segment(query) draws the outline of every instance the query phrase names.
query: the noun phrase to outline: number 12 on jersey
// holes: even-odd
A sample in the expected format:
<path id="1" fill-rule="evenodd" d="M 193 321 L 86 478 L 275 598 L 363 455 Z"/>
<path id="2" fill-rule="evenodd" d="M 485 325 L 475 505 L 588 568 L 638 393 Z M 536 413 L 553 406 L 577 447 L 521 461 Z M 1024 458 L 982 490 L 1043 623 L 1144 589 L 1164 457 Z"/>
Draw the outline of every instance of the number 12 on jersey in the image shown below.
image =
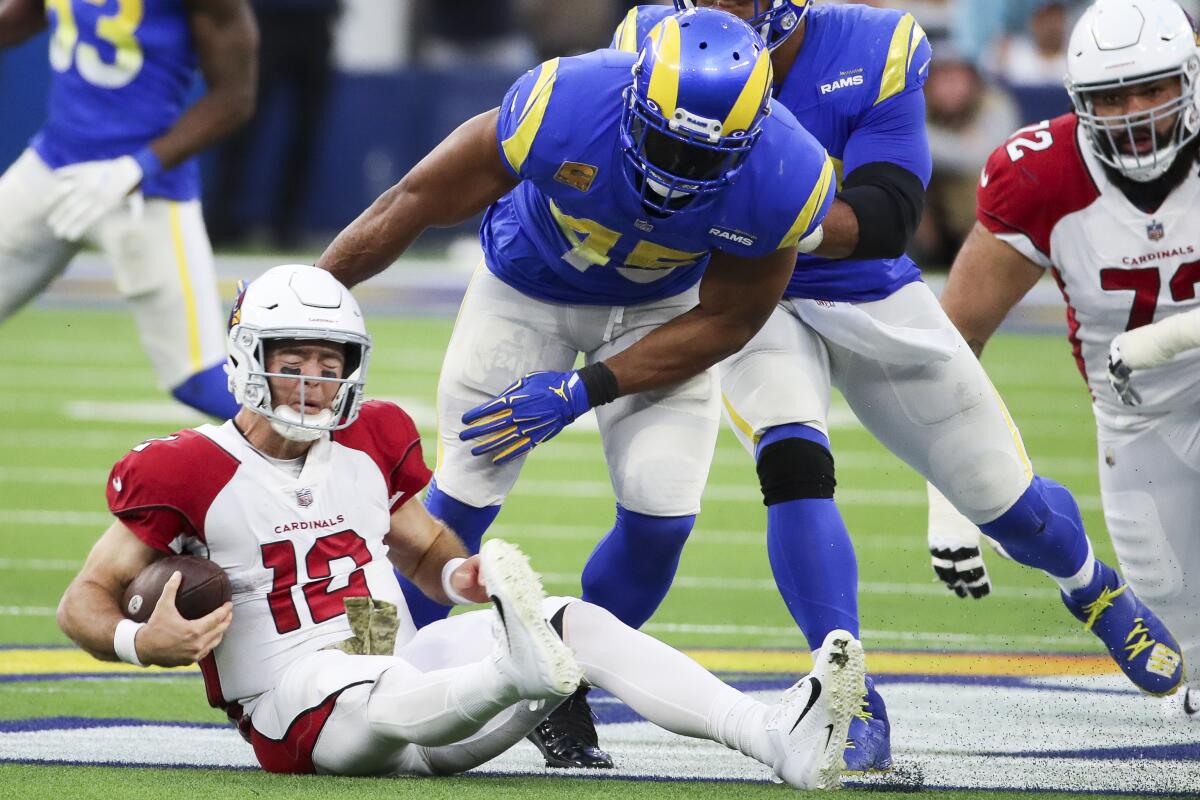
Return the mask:
<path id="1" fill-rule="evenodd" d="M 365 540 L 352 530 L 346 530 L 317 539 L 304 557 L 306 572 L 309 580 L 303 586 L 303 595 L 314 623 L 321 623 L 345 613 L 344 599 L 350 597 L 364 597 L 370 595 L 363 569 L 372 558 Z M 273 571 L 273 583 L 267 599 L 277 632 L 281 634 L 292 632 L 302 627 L 293 591 L 298 581 L 296 550 L 292 541 L 279 541 L 261 545 L 263 565 Z M 342 558 L 352 558 L 358 568 L 349 574 L 345 587 L 331 591 L 329 587 L 332 580 L 331 562 Z"/>

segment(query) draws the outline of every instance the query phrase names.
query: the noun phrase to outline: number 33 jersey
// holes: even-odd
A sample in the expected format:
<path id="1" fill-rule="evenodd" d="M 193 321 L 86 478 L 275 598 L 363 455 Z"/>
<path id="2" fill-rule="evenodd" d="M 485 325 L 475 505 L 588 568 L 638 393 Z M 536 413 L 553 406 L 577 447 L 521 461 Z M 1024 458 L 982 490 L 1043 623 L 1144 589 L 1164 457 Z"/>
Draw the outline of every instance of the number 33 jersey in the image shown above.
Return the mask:
<path id="1" fill-rule="evenodd" d="M 620 134 L 623 90 L 631 84 L 636 55 L 605 49 L 576 57 L 550 60 L 523 76 L 508 92 L 500 108 L 497 131 L 502 163 L 523 182 L 488 209 L 480 232 L 487 266 L 502 280 L 525 294 L 547 301 L 570 304 L 625 305 L 648 302 L 678 294 L 696 284 L 714 249 L 742 257 L 758 257 L 795 244 L 821 224 L 836 191 L 834 168 L 823 147 L 779 104 L 773 100 L 761 135 L 733 180 L 714 201 L 692 214 L 685 210 L 666 217 L 645 210 L 627 172 Z"/>
<path id="2" fill-rule="evenodd" d="M 106 489 L 110 509 L 142 542 L 163 553 L 182 553 L 209 558 L 225 570 L 232 584 L 233 620 L 222 642 L 202 665 L 210 704 L 220 707 L 249 699 L 275 686 L 281 673 L 297 658 L 352 636 L 344 605 L 347 597 L 369 597 L 396 605 L 401 620 L 396 642 L 409 640 L 415 631 L 383 542 L 390 527 L 390 515 L 428 483 L 430 473 L 423 461 L 418 433 L 410 417 L 391 403 L 367 402 L 354 424 L 314 443 L 297 478 L 281 470 L 250 445 L 231 421 L 220 426 L 206 425 L 140 444 L 114 466 Z"/>
<path id="3" fill-rule="evenodd" d="M 1021 130 L 993 153 L 982 173 L 978 193 L 978 219 L 983 226 L 1036 264 L 1052 271 L 1067 304 L 1068 335 L 1079 368 L 1091 390 L 1097 415 L 1112 417 L 1131 413 L 1112 393 L 1107 382 L 1107 361 L 1110 343 L 1120 333 L 1199 306 L 1196 289 L 1200 276 L 1200 179 L 1194 166 L 1188 178 L 1152 214 L 1141 211 L 1112 183 L 1093 153 L 1073 113 Z M 1200 351 L 1191 351 L 1161 367 L 1137 372 L 1136 384 L 1144 402 L 1135 413 L 1151 415 L 1195 404 L 1200 380 Z"/>
<path id="4" fill-rule="evenodd" d="M 185 0 L 45 0 L 46 14 L 51 33 L 48 50 L 52 76 L 47 120 L 31 145 L 51 169 L 86 161 L 110 159 L 132 154 L 163 134 L 183 112 L 195 80 L 197 64 Z M 183 201 L 199 197 L 198 163 L 193 160 L 147 180 L 141 188 L 145 195 Z"/>

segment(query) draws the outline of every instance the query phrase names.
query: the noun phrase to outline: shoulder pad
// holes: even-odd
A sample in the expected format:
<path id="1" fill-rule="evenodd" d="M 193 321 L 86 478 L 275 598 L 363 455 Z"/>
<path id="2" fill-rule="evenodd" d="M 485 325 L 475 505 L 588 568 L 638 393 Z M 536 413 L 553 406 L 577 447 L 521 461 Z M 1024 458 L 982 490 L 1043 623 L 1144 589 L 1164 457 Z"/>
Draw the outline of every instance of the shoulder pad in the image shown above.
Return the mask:
<path id="1" fill-rule="evenodd" d="M 977 218 L 995 235 L 1019 235 L 1025 237 L 1036 251 L 1030 254 L 1045 266 L 1049 265 L 1051 232 L 1063 217 L 1087 207 L 1100 197 L 1100 192 L 1087 167 L 1077 139 L 1077 119 L 1073 113 L 1020 129 L 991 155 L 981 174 L 977 195 Z"/>
<path id="2" fill-rule="evenodd" d="M 432 475 L 423 459 L 419 433 L 412 418 L 396 404 L 382 401 L 367 401 L 363 406 L 358 417 L 352 425 L 333 434 L 334 441 L 343 446 L 363 452 L 369 456 L 379 469 L 388 487 L 391 509 L 397 508 L 427 485 Z"/>
<path id="3" fill-rule="evenodd" d="M 204 520 L 213 501 L 233 476 L 240 463 L 237 458 L 203 435 L 193 430 L 184 430 L 166 437 L 150 439 L 135 447 L 112 467 L 106 489 L 106 496 L 110 511 L 148 545 L 165 552 L 181 532 L 205 541 Z"/>

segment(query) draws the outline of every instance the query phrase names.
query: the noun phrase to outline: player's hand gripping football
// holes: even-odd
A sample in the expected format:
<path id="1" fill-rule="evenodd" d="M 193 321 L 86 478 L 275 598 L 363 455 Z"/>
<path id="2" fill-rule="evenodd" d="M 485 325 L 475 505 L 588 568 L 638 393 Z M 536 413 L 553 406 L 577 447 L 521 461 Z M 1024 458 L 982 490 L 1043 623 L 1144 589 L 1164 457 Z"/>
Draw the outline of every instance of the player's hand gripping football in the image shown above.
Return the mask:
<path id="1" fill-rule="evenodd" d="M 54 171 L 58 184 L 47 223 L 57 237 L 69 241 L 77 241 L 100 219 L 117 208 L 141 182 L 143 175 L 142 167 L 131 155 L 115 159 L 77 163 Z"/>
<path id="2" fill-rule="evenodd" d="M 1116 395 L 1125 406 L 1138 406 L 1141 402 L 1141 397 L 1137 390 L 1133 388 L 1132 383 L 1133 369 L 1124 362 L 1119 345 L 1121 336 L 1117 336 L 1111 343 L 1107 366 L 1107 376 L 1111 387 Z"/>
<path id="3" fill-rule="evenodd" d="M 206 616 L 190 621 L 181 616 L 176 607 L 176 595 L 182 579 L 181 573 L 177 571 L 164 584 L 162 594 L 145 626 L 136 635 L 135 646 L 139 659 L 145 664 L 169 667 L 190 665 L 205 657 L 219 644 L 232 621 L 232 602 L 227 602 Z"/>
<path id="4" fill-rule="evenodd" d="M 495 398 L 467 412 L 461 419 L 466 426 L 460 435 L 461 440 L 477 442 L 471 453 L 478 456 L 490 455 L 494 463 L 503 464 L 522 456 L 534 447 L 555 436 L 566 426 L 591 408 L 586 389 L 576 371 L 564 372 L 539 371 L 528 373 L 508 387 Z"/>

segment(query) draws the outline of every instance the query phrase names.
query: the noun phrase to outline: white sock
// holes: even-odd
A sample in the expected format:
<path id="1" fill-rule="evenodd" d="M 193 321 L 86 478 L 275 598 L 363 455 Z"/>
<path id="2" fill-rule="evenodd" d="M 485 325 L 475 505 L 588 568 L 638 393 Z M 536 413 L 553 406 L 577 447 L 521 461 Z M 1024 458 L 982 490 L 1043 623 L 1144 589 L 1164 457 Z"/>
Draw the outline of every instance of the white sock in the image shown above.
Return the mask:
<path id="1" fill-rule="evenodd" d="M 1089 539 L 1087 556 L 1082 566 L 1074 575 L 1062 578 L 1051 575 L 1050 577 L 1058 584 L 1062 591 L 1070 595 L 1074 592 L 1088 587 L 1094 578 L 1097 562 Z"/>
<path id="2" fill-rule="evenodd" d="M 516 690 L 490 658 L 466 666 L 415 674 L 409 669 L 389 669 L 380 676 L 368 702 L 367 719 L 374 730 L 391 738 L 425 746 L 437 746 L 459 741 L 477 732 L 486 722 L 519 700 Z"/>
<path id="3" fill-rule="evenodd" d="M 604 609 L 584 602 L 576 602 L 567 607 L 564 624 L 565 640 L 574 651 L 588 681 L 612 693 L 654 724 L 679 735 L 709 739 L 737 750 L 769 766 L 773 766 L 774 755 L 765 727 L 769 707 L 725 684 L 686 655 L 655 639 L 625 625 Z"/>

